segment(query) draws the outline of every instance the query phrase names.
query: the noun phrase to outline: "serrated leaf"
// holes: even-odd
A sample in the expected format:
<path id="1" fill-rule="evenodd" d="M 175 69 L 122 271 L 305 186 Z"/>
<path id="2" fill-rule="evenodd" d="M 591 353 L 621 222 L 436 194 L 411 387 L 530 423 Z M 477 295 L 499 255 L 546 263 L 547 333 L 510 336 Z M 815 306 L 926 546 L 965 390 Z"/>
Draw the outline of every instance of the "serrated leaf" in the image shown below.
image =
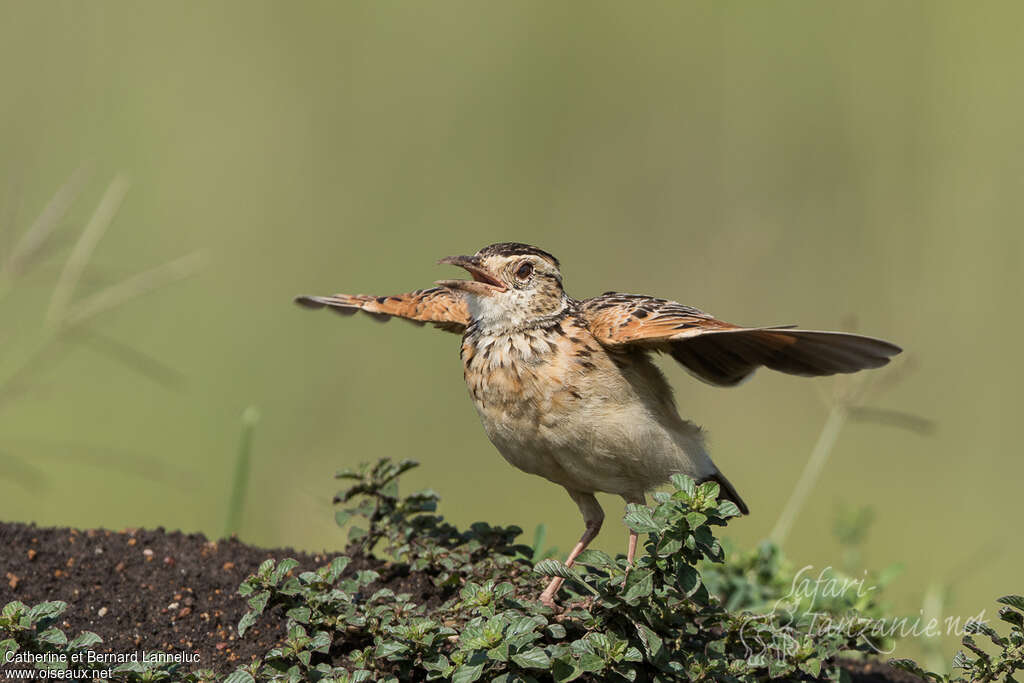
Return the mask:
<path id="1" fill-rule="evenodd" d="M 13 639 L 6 639 L 0 642 L 0 662 L 6 663 L 8 660 L 8 656 L 18 651 L 19 647 L 18 643 Z"/>
<path id="2" fill-rule="evenodd" d="M 538 574 L 545 576 L 567 578 L 565 579 L 576 578 L 571 568 L 565 566 L 562 562 L 552 559 L 543 560 L 534 566 L 533 571 Z"/>
<path id="3" fill-rule="evenodd" d="M 83 631 L 72 640 L 68 644 L 69 649 L 74 649 L 87 648 L 98 643 L 102 642 L 102 638 L 96 633 L 89 631 Z"/>
<path id="4" fill-rule="evenodd" d="M 555 623 L 550 623 L 545 629 L 553 638 L 560 640 L 566 637 L 566 629 L 561 624 Z"/>
<path id="5" fill-rule="evenodd" d="M 571 655 L 566 655 L 558 658 L 553 661 L 551 667 L 551 673 L 555 681 L 559 683 L 563 683 L 574 680 L 585 672 L 578 665 Z"/>
<path id="6" fill-rule="evenodd" d="M 508 661 L 509 655 L 509 641 L 505 641 L 500 643 L 486 652 L 487 659 L 504 662 Z"/>
<path id="7" fill-rule="evenodd" d="M 67 639 L 64 633 L 59 628 L 49 628 L 38 635 L 37 637 L 39 641 L 55 645 L 64 645 L 67 643 Z"/>
<path id="8" fill-rule="evenodd" d="M 679 473 L 671 476 L 670 480 L 677 490 L 685 492 L 692 497 L 696 489 L 696 484 L 693 479 L 683 474 Z"/>
<path id="9" fill-rule="evenodd" d="M 472 683 L 480 678 L 483 672 L 483 663 L 474 665 L 464 664 L 455 669 L 452 675 L 452 683 Z"/>
<path id="10" fill-rule="evenodd" d="M 539 625 L 535 619 L 531 617 L 522 617 L 511 623 L 506 632 L 507 637 L 515 636 L 529 633 L 537 629 Z"/>
<path id="11" fill-rule="evenodd" d="M 245 632 L 257 621 L 258 616 L 257 612 L 249 611 L 241 617 L 237 629 L 239 636 L 240 637 L 244 636 Z"/>
<path id="12" fill-rule="evenodd" d="M 384 641 L 377 645 L 374 651 L 374 655 L 379 658 L 386 658 L 399 653 L 407 651 L 408 647 L 403 643 L 395 641 Z"/>
<path id="13" fill-rule="evenodd" d="M 549 655 L 541 648 L 535 647 L 531 649 L 511 656 L 511 660 L 523 668 L 534 669 L 548 669 L 551 665 L 551 661 Z"/>
<path id="14" fill-rule="evenodd" d="M 223 683 L 255 683 L 253 676 L 243 669 L 239 668 L 230 674 L 225 678 Z"/>
<path id="15" fill-rule="evenodd" d="M 598 550 L 592 549 L 586 549 L 575 560 L 576 563 L 586 566 L 592 566 L 598 568 L 602 568 L 614 565 L 614 560 L 608 554 Z"/>
<path id="16" fill-rule="evenodd" d="M 27 611 L 27 606 L 23 603 L 19 601 L 12 601 L 5 605 L 2 612 L 2 616 L 5 617 L 12 618 Z"/>
<path id="17" fill-rule="evenodd" d="M 36 605 L 28 610 L 28 615 L 33 621 L 45 618 L 56 617 L 65 611 L 67 607 L 67 603 L 62 601 L 47 601 Z"/>
<path id="18" fill-rule="evenodd" d="M 624 516 L 624 521 L 629 528 L 635 532 L 640 533 L 650 533 L 659 531 L 660 527 L 654 520 L 651 510 L 645 506 L 631 503 L 626 505 L 626 512 Z"/>
<path id="19" fill-rule="evenodd" d="M 627 588 L 623 598 L 627 603 L 632 604 L 641 598 L 649 596 L 653 591 L 653 571 L 646 569 L 635 570 L 629 573 L 626 584 Z"/>
<path id="20" fill-rule="evenodd" d="M 269 591 L 263 591 L 256 594 L 249 598 L 247 602 L 252 609 L 257 615 L 263 612 L 268 602 L 270 595 Z"/>
<path id="21" fill-rule="evenodd" d="M 682 548 L 683 544 L 681 539 L 666 535 L 661 538 L 656 550 L 659 555 L 666 556 L 676 555 Z"/>
<path id="22" fill-rule="evenodd" d="M 654 659 L 658 658 L 661 653 L 663 646 L 663 641 L 655 632 L 643 624 L 637 623 L 635 625 L 638 636 L 649 658 Z"/>
<path id="23" fill-rule="evenodd" d="M 1019 626 L 1024 625 L 1024 615 L 1017 611 L 1009 607 L 1003 607 L 998 610 L 998 616 L 1004 621 Z"/>
<path id="24" fill-rule="evenodd" d="M 680 565 L 677 571 L 676 580 L 680 588 L 687 597 L 692 597 L 700 589 L 702 584 L 700 575 L 695 568 L 688 565 Z"/>
<path id="25" fill-rule="evenodd" d="M 1024 596 L 1016 595 L 1006 595 L 997 599 L 996 602 L 1024 611 Z"/>
<path id="26" fill-rule="evenodd" d="M 281 560 L 273 571 L 270 577 L 271 581 L 276 585 L 284 575 L 299 565 L 298 561 L 292 558 L 286 558 Z"/>
<path id="27" fill-rule="evenodd" d="M 720 517 L 727 518 L 736 517 L 741 515 L 741 511 L 735 503 L 729 500 L 720 500 L 717 507 L 717 512 Z"/>
<path id="28" fill-rule="evenodd" d="M 719 484 L 713 481 L 708 481 L 699 485 L 698 491 L 706 500 L 716 500 L 719 496 L 720 492 L 720 488 Z"/>
<path id="29" fill-rule="evenodd" d="M 579 662 L 579 666 L 585 673 L 601 673 L 606 667 L 606 663 L 599 655 L 587 652 L 580 655 Z"/>
<path id="30" fill-rule="evenodd" d="M 817 679 L 821 671 L 822 663 L 820 659 L 812 658 L 804 661 L 799 664 L 799 668 L 813 678 Z"/>
<path id="31" fill-rule="evenodd" d="M 300 606 L 287 611 L 286 616 L 297 622 L 305 624 L 309 623 L 311 611 L 308 607 Z"/>
<path id="32" fill-rule="evenodd" d="M 351 559 L 346 556 L 338 556 L 330 563 L 326 579 L 327 577 L 328 582 L 333 583 L 337 580 L 347 567 Z"/>

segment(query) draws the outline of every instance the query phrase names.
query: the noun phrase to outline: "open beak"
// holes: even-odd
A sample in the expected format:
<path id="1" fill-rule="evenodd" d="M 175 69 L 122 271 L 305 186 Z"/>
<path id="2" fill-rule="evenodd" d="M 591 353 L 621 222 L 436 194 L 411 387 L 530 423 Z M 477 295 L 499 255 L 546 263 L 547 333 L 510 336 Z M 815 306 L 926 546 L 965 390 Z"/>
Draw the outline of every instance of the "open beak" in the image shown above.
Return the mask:
<path id="1" fill-rule="evenodd" d="M 507 287 L 485 269 L 481 264 L 478 258 L 474 256 L 450 256 L 440 260 L 439 264 L 455 265 L 463 268 L 472 276 L 472 280 L 442 280 L 434 283 L 441 286 L 464 291 L 480 296 L 489 296 L 496 293 L 505 291 Z"/>

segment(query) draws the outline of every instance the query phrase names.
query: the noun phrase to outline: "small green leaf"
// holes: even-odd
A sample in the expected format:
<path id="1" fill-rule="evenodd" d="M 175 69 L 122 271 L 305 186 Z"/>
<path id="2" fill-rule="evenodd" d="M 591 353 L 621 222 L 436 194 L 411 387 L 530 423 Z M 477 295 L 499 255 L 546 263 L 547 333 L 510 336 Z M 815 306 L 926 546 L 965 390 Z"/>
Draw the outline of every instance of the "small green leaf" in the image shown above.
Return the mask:
<path id="1" fill-rule="evenodd" d="M 326 578 L 329 583 L 333 583 L 337 580 L 347 567 L 351 559 L 346 556 L 340 556 L 331 561 L 329 566 Z"/>
<path id="2" fill-rule="evenodd" d="M 692 530 L 704 524 L 707 520 L 707 516 L 698 512 L 691 512 L 686 515 L 686 520 Z"/>
<path id="3" fill-rule="evenodd" d="M 37 635 L 38 640 L 42 642 L 54 645 L 64 645 L 67 643 L 67 639 L 64 633 L 59 628 L 50 628 Z"/>
<path id="4" fill-rule="evenodd" d="M 551 662 L 549 655 L 540 647 L 535 647 L 522 653 L 511 656 L 512 661 L 524 668 L 531 669 L 546 669 L 550 668 Z"/>
<path id="5" fill-rule="evenodd" d="M 408 650 L 408 648 L 405 644 L 395 641 L 384 641 L 377 645 L 374 651 L 374 655 L 379 658 L 386 658 Z"/>
<path id="6" fill-rule="evenodd" d="M 616 563 L 608 554 L 598 550 L 590 549 L 586 549 L 575 559 L 577 564 L 599 568 L 612 566 Z"/>
<path id="7" fill-rule="evenodd" d="M 1002 604 L 1008 605 L 1024 612 L 1024 596 L 1016 595 L 1007 595 L 999 598 L 996 601 Z"/>
<path id="8" fill-rule="evenodd" d="M 599 655 L 592 653 L 584 653 L 580 655 L 579 666 L 584 672 L 591 673 L 601 673 L 606 667 L 605 661 Z"/>
<path id="9" fill-rule="evenodd" d="M 244 636 L 245 632 L 256 622 L 259 616 L 257 612 L 249 611 L 241 617 L 237 629 L 239 636 L 240 637 Z"/>
<path id="10" fill-rule="evenodd" d="M 292 558 L 285 558 L 279 562 L 270 577 L 272 583 L 276 585 L 284 575 L 299 565 L 298 561 Z"/>
<path id="11" fill-rule="evenodd" d="M 567 578 L 577 578 L 571 568 L 565 566 L 562 562 L 552 559 L 548 559 L 540 562 L 535 565 L 533 571 L 544 576 Z"/>
<path id="12" fill-rule="evenodd" d="M 76 649 L 87 648 L 98 643 L 102 642 L 102 638 L 96 633 L 89 631 L 83 631 L 81 633 L 68 643 L 68 649 Z"/>
<path id="13" fill-rule="evenodd" d="M 286 616 L 300 623 L 306 624 L 309 623 L 311 613 L 309 608 L 303 606 L 301 607 L 296 607 L 286 612 Z"/>
<path id="14" fill-rule="evenodd" d="M 575 680 L 585 672 L 570 655 L 566 655 L 553 660 L 551 667 L 551 673 L 555 681 L 562 683 Z"/>
<path id="15" fill-rule="evenodd" d="M 725 518 L 736 517 L 741 515 L 741 511 L 736 504 L 729 500 L 720 500 L 717 507 L 718 516 Z"/>
<path id="16" fill-rule="evenodd" d="M 691 597 L 700 589 L 702 584 L 700 575 L 694 567 L 687 565 L 679 565 L 676 575 L 676 581 L 687 597 Z"/>
<path id="17" fill-rule="evenodd" d="M 483 663 L 473 665 L 465 664 L 460 666 L 453 672 L 452 679 L 452 683 L 472 683 L 480 678 L 483 672 Z"/>
<path id="18" fill-rule="evenodd" d="M 555 623 L 551 623 L 544 629 L 554 638 L 560 640 L 566 638 L 566 629 L 561 624 Z"/>
<path id="19" fill-rule="evenodd" d="M 650 509 L 645 506 L 630 503 L 626 507 L 626 513 L 624 517 L 624 521 L 629 528 L 638 533 L 648 533 L 660 531 L 660 526 L 655 522 Z"/>
<path id="20" fill-rule="evenodd" d="M 818 678 L 821 670 L 822 663 L 820 659 L 815 658 L 811 658 L 800 663 L 799 668 L 813 678 Z"/>
<path id="21" fill-rule="evenodd" d="M 643 624 L 637 623 L 635 625 L 641 642 L 649 658 L 656 659 L 661 653 L 663 645 L 662 639 L 652 630 Z"/>
<path id="22" fill-rule="evenodd" d="M 682 491 L 692 497 L 696 489 L 695 481 L 691 478 L 681 473 L 672 475 L 670 479 L 671 483 L 680 491 Z"/>
<path id="23" fill-rule="evenodd" d="M 651 595 L 653 591 L 653 571 L 646 569 L 640 569 L 631 571 L 627 579 L 627 589 L 623 597 L 626 602 L 630 604 L 635 604 L 640 599 Z"/>
<path id="24" fill-rule="evenodd" d="M 263 591 L 249 598 L 247 602 L 252 609 L 257 615 L 263 612 L 268 602 L 270 595 L 270 591 Z"/>
<path id="25" fill-rule="evenodd" d="M 243 669 L 239 668 L 230 674 L 224 679 L 224 683 L 255 683 L 255 680 L 252 675 Z"/>

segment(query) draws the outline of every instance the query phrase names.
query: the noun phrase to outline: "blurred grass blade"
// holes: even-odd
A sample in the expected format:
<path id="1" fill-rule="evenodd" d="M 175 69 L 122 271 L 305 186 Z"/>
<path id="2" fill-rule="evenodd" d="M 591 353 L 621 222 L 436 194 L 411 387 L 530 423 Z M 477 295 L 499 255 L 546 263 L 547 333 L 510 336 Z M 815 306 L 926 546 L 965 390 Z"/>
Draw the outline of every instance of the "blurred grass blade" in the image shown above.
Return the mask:
<path id="1" fill-rule="evenodd" d="M 102 313 L 115 308 L 127 302 L 170 283 L 184 279 L 196 273 L 205 261 L 205 254 L 197 251 L 138 274 L 86 298 L 64 317 L 63 324 L 67 327 L 74 327 Z"/>
<path id="2" fill-rule="evenodd" d="M 42 468 L 44 473 L 49 469 L 60 472 L 68 465 L 76 467 L 84 465 L 109 473 L 114 472 L 150 481 L 165 487 L 172 487 L 183 490 L 196 488 L 197 482 L 192 472 L 138 452 L 120 449 L 114 446 L 59 439 L 36 438 L 4 439 L 11 449 L 19 449 L 31 452 L 33 460 L 41 463 L 46 460 L 47 465 Z M 59 463 L 55 469 L 52 463 Z"/>
<path id="3" fill-rule="evenodd" d="M 928 435 L 934 432 L 936 427 L 933 421 L 917 415 L 903 411 L 866 407 L 853 407 L 849 409 L 851 419 L 862 422 L 870 422 L 883 425 L 897 427 L 923 435 Z"/>
<path id="4" fill-rule="evenodd" d="M 160 360 L 126 343 L 103 334 L 84 325 L 75 328 L 70 338 L 83 343 L 91 349 L 121 364 L 127 368 L 165 388 L 177 390 L 183 386 L 185 379 L 183 374 Z"/>
<path id="5" fill-rule="evenodd" d="M 237 533 L 240 527 L 242 515 L 245 506 L 251 462 L 251 452 L 254 429 L 260 418 L 259 412 L 255 406 L 249 406 L 242 415 L 242 429 L 231 494 L 223 538 L 228 538 Z"/>
<path id="6" fill-rule="evenodd" d="M 842 427 L 849 413 L 847 407 L 838 401 L 832 408 L 798 482 L 777 521 L 770 535 L 770 539 L 780 546 L 784 544 L 795 520 L 803 506 L 811 490 L 820 477 L 821 472 L 833 450 Z"/>
<path id="7" fill-rule="evenodd" d="M 38 490 L 46 486 L 47 480 L 43 470 L 18 457 L 0 453 L 0 479 L 15 482 L 29 489 Z"/>
<path id="8" fill-rule="evenodd" d="M 57 226 L 81 191 L 88 176 L 84 166 L 78 168 L 57 191 L 34 222 L 21 237 L 14 246 L 9 257 L 4 265 L 4 274 L 7 279 L 14 279 L 34 264 L 34 260 L 55 231 Z"/>
<path id="9" fill-rule="evenodd" d="M 128 190 L 129 182 L 125 176 L 119 175 L 111 182 L 71 252 L 54 289 L 47 315 L 47 321 L 52 324 L 61 322 L 70 304 L 75 288 L 93 253 L 97 244 L 112 222 Z"/>

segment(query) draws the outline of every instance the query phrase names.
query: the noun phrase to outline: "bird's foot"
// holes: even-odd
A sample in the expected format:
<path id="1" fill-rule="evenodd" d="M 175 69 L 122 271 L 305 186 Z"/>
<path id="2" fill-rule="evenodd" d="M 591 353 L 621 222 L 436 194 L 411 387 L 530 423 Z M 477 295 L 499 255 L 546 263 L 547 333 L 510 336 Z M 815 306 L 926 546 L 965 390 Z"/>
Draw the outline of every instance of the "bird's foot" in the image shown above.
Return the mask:
<path id="1" fill-rule="evenodd" d="M 625 570 L 622 582 L 622 587 L 624 588 L 628 580 L 629 573 L 633 567 L 632 561 L 628 561 Z"/>
<path id="2" fill-rule="evenodd" d="M 544 605 L 552 609 L 557 611 L 558 607 L 554 599 L 554 592 L 550 592 L 546 589 L 539 597 L 539 601 Z"/>

